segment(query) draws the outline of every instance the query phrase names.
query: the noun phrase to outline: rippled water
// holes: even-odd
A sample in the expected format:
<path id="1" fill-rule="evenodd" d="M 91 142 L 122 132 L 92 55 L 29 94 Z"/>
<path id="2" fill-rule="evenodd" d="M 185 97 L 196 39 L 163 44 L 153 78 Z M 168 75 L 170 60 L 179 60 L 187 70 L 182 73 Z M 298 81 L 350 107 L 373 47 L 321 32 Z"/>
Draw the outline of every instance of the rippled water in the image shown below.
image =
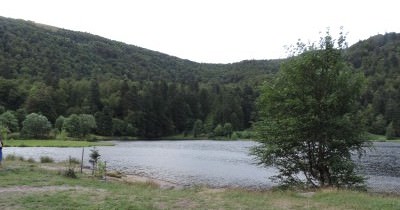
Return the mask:
<path id="1" fill-rule="evenodd" d="M 115 147 L 98 147 L 102 160 L 107 162 L 108 167 L 128 173 L 146 176 L 184 185 L 206 185 L 214 187 L 225 187 L 267 188 L 276 185 L 267 178 L 275 175 L 277 171 L 273 167 L 265 168 L 255 165 L 252 157 L 248 155 L 249 149 L 257 143 L 250 141 L 223 141 L 196 140 L 192 141 L 149 141 L 117 142 Z M 383 142 L 374 144 L 375 149 L 368 151 L 365 157 L 357 161 L 363 168 L 361 172 L 369 176 L 368 185 L 375 191 L 397 192 L 400 187 L 400 144 Z M 82 148 L 4 148 L 4 153 L 20 155 L 29 158 L 39 159 L 40 156 L 50 156 L 59 161 L 66 160 L 69 156 L 80 159 Z M 85 155 L 84 162 L 88 164 L 88 156 L 90 148 L 85 148 Z"/>

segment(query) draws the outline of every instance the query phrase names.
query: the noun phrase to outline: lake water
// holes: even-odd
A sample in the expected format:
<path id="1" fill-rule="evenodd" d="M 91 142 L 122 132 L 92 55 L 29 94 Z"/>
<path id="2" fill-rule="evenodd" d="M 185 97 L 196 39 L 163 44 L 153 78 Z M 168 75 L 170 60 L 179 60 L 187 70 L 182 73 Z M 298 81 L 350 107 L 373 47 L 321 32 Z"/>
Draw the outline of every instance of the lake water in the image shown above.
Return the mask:
<path id="1" fill-rule="evenodd" d="M 257 143 L 250 141 L 222 141 L 194 140 L 192 141 L 149 141 L 115 142 L 117 146 L 109 147 L 97 147 L 103 161 L 107 161 L 108 168 L 118 170 L 126 173 L 140 175 L 162 180 L 186 186 L 197 185 L 206 185 L 212 187 L 269 188 L 275 185 L 269 178 L 278 172 L 274 167 L 263 167 L 255 165 L 254 157 L 249 156 L 249 149 Z M 366 156 L 359 160 L 354 160 L 363 167 L 362 172 L 370 179 L 366 182 L 372 191 L 400 192 L 400 144 L 387 142 L 376 142 L 373 150 L 368 150 Z M 40 156 L 51 156 L 57 161 L 67 160 L 69 156 L 81 160 L 82 148 L 71 148 L 9 147 L 2 150 L 5 155 L 12 154 L 39 160 Z M 85 148 L 84 163 L 88 165 L 89 154 L 91 148 Z"/>

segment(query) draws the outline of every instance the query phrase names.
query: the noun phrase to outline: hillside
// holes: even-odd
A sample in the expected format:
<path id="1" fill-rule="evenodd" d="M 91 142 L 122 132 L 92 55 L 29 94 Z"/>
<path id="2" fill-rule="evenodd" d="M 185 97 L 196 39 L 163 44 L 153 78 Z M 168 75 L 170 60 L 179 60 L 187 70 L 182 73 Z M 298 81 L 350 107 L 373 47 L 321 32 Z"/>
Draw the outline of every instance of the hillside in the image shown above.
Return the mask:
<path id="1" fill-rule="evenodd" d="M 394 130 L 396 136 L 400 136 L 400 55 L 400 34 L 394 33 L 386 33 L 388 34 L 374 36 L 366 40 L 358 42 L 348 49 L 348 58 L 351 65 L 357 70 L 362 71 L 365 73 L 367 80 L 367 88 L 361 101 L 366 109 L 367 122 L 370 132 L 378 134 L 385 134 L 386 131 L 390 124 Z"/>
<path id="2" fill-rule="evenodd" d="M 96 117 L 97 125 L 96 133 L 107 136 L 118 136 L 125 135 L 151 138 L 184 133 L 192 133 L 195 122 L 201 127 L 199 135 L 214 135 L 214 128 L 225 126 L 228 130 L 240 130 L 249 128 L 255 116 L 255 108 L 254 104 L 257 94 L 254 88 L 272 73 L 278 72 L 280 60 L 248 61 L 225 65 L 197 63 L 164 54 L 85 33 L 71 31 L 28 21 L 0 18 L 0 114 L 8 110 L 18 119 L 18 126 L 12 126 L 11 131 L 19 131 L 27 114 L 34 112 L 43 114 L 55 125 L 57 120 L 76 114 L 89 114 Z"/>
<path id="3" fill-rule="evenodd" d="M 57 83 L 60 78 L 70 78 L 77 79 L 104 76 L 108 78 L 127 78 L 131 80 L 163 80 L 177 82 L 188 81 L 186 80 L 205 82 L 216 79 L 217 82 L 237 82 L 247 77 L 239 72 L 243 70 L 250 71 L 250 75 L 254 72 L 258 74 L 263 73 L 276 72 L 278 68 L 278 61 L 246 61 L 230 65 L 202 64 L 193 62 L 135 46 L 122 43 L 86 33 L 71 31 L 26 21 L 3 18 L 0 18 L 0 75 L 5 78 L 10 79 L 22 76 L 46 81 L 47 84 Z"/>
<path id="4" fill-rule="evenodd" d="M 20 129 L 22 121 L 27 114 L 34 112 L 42 113 L 54 124 L 59 116 L 67 117 L 73 114 L 90 114 L 96 116 L 96 120 L 111 121 L 97 124 L 97 133 L 104 135 L 132 135 L 144 137 L 155 137 L 192 132 L 196 121 L 201 122 L 201 135 L 214 135 L 218 126 L 239 130 L 248 129 L 256 118 L 255 100 L 257 96 L 257 86 L 266 80 L 271 80 L 284 60 L 249 60 L 231 64 L 214 64 L 198 63 L 86 33 L 71 31 L 28 21 L 18 20 L 0 17 L 0 114 L 9 109 L 18 119 Z M 390 33 L 372 37 L 351 46 L 346 53 L 349 64 L 366 75 L 368 86 L 361 102 L 364 106 L 369 130 L 373 133 L 384 134 L 388 127 L 394 128 L 396 136 L 400 136 L 400 68 L 399 64 L 400 48 L 400 34 Z"/>

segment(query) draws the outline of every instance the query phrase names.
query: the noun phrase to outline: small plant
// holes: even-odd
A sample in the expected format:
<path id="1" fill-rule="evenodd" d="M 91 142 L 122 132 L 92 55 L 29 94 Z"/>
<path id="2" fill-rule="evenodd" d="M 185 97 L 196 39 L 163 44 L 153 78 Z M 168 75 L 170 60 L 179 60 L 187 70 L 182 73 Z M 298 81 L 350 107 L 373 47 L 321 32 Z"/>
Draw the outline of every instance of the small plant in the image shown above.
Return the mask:
<path id="1" fill-rule="evenodd" d="M 43 163 L 53 163 L 54 161 L 54 159 L 48 156 L 41 156 L 40 158 L 40 162 Z"/>
<path id="2" fill-rule="evenodd" d="M 77 178 L 75 171 L 75 164 L 79 164 L 79 160 L 78 162 L 77 159 L 69 157 L 67 169 L 64 173 L 64 176 L 70 178 Z"/>
<path id="3" fill-rule="evenodd" d="M 69 161 L 71 164 L 80 164 L 80 160 L 79 160 L 76 158 L 70 158 Z"/>
<path id="4" fill-rule="evenodd" d="M 93 147 L 93 149 L 91 149 L 91 152 L 89 156 L 90 157 L 89 161 L 92 165 L 92 175 L 94 175 L 96 170 L 97 163 L 100 158 L 101 155 L 100 154 L 96 148 L 97 147 Z"/>
<path id="5" fill-rule="evenodd" d="M 31 163 L 35 163 L 36 162 L 33 158 L 29 158 L 28 160 L 27 158 L 27 162 Z"/>
<path id="6" fill-rule="evenodd" d="M 9 154 L 11 155 L 7 155 L 5 158 L 5 160 L 11 161 L 15 161 L 17 158 L 18 157 L 14 154 Z"/>
<path id="7" fill-rule="evenodd" d="M 95 175 L 97 177 L 101 178 L 105 178 L 106 174 L 106 163 L 102 161 L 98 161 L 97 165 L 97 169 Z"/>
<path id="8" fill-rule="evenodd" d="M 74 169 L 68 168 L 70 169 L 68 169 L 64 172 L 64 176 L 70 178 L 75 178 L 73 179 L 77 178 L 76 174 Z"/>

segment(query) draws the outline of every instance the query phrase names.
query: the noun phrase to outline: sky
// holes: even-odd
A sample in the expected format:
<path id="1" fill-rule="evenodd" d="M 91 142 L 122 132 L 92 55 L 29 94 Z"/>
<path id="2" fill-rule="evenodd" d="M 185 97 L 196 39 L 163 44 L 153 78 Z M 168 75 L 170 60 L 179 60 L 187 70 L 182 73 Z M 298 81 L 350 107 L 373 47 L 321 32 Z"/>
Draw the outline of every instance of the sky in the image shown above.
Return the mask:
<path id="1" fill-rule="evenodd" d="M 400 14 L 396 0 L 336 0 L 332 1 L 318 0 L 34 0 L 1 0 L 0 16 L 27 20 L 72 30 L 86 32 L 186 59 L 204 63 L 229 63 L 254 59 L 274 59 L 287 57 L 286 46 L 296 43 L 298 39 L 305 41 L 317 41 L 322 33 L 329 28 L 333 37 L 338 34 L 342 25 L 344 32 L 348 33 L 347 40 L 350 45 L 375 35 L 390 32 L 400 32 Z"/>

